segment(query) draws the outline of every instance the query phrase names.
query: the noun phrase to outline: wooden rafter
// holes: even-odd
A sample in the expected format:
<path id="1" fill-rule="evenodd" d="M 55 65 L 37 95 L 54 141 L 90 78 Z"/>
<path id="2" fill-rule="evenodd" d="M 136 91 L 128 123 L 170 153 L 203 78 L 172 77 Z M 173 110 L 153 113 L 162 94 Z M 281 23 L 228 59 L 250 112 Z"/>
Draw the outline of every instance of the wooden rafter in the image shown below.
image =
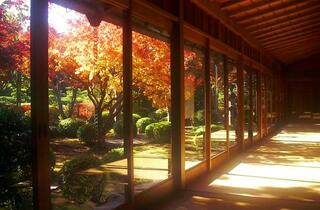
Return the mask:
<path id="1" fill-rule="evenodd" d="M 284 33 L 273 36 L 270 36 L 266 38 L 262 39 L 260 39 L 261 43 L 268 43 L 270 41 L 275 41 L 284 39 L 285 41 L 288 38 L 297 36 L 302 35 L 308 33 L 320 31 L 320 27 L 317 26 L 320 26 L 320 22 L 319 22 L 314 25 L 303 28 L 299 28 L 295 30 L 294 30 Z"/>
<path id="2" fill-rule="evenodd" d="M 220 6 L 221 9 L 226 9 L 230 7 L 232 7 L 239 4 L 243 3 L 243 0 L 231 0 L 233 1 L 228 1 L 224 3 L 221 3 Z"/>
<path id="3" fill-rule="evenodd" d="M 281 20 L 283 21 L 272 22 L 266 25 L 260 27 L 254 30 L 249 30 L 251 34 L 255 36 L 256 35 L 261 34 L 267 32 L 271 30 L 275 30 L 289 26 L 294 25 L 298 23 L 303 21 L 307 21 L 315 19 L 320 17 L 320 9 L 316 11 L 315 12 L 308 15 L 305 15 L 301 16 L 300 14 L 295 18 L 288 18 Z"/>
<path id="4" fill-rule="evenodd" d="M 270 4 L 275 2 L 279 2 L 279 0 L 270 0 L 266 1 L 262 0 L 262 1 L 252 3 L 249 5 L 245 7 L 243 7 L 239 9 L 235 9 L 230 11 L 229 9 L 228 14 L 230 14 L 230 17 L 232 17 L 240 15 L 245 13 L 251 10 L 258 9 L 256 8 L 263 7 Z"/>
<path id="5" fill-rule="evenodd" d="M 292 0 L 294 1 L 289 1 L 281 4 L 275 5 L 277 6 L 270 7 L 262 11 L 256 10 L 258 11 L 254 13 L 249 15 L 238 18 L 235 18 L 235 19 L 239 24 L 243 24 L 249 22 L 253 19 L 265 16 L 267 14 L 273 14 L 275 10 L 276 11 L 279 10 L 283 10 L 287 8 L 293 7 L 295 6 L 308 4 L 308 2 L 297 0 Z"/>
<path id="6" fill-rule="evenodd" d="M 320 41 L 320 37 L 316 36 L 310 36 L 312 37 L 308 37 L 302 38 L 304 39 L 299 38 L 295 40 L 290 40 L 287 42 L 282 42 L 281 45 L 277 45 L 271 46 L 266 47 L 267 50 L 273 50 L 271 51 L 278 50 L 295 45 L 302 44 L 309 44 L 313 42 L 314 41 Z"/>
<path id="7" fill-rule="evenodd" d="M 271 30 L 270 32 L 257 35 L 257 36 L 254 37 L 259 40 L 266 40 L 263 38 L 267 37 L 267 40 L 273 38 L 278 37 L 276 36 L 280 34 L 282 36 L 299 31 L 306 30 L 317 27 L 320 25 L 320 23 L 319 19 L 315 19 L 308 21 L 286 27 L 281 28 L 276 30 Z"/>
<path id="8" fill-rule="evenodd" d="M 285 41 L 293 40 L 301 38 L 307 37 L 311 35 L 312 37 L 313 35 L 316 36 L 320 31 L 320 29 L 316 29 L 318 30 L 308 32 L 308 33 L 295 34 L 294 35 L 285 37 L 281 39 L 273 40 L 272 40 L 269 42 L 262 43 L 262 45 L 266 48 L 268 46 L 274 45 L 276 44 L 280 44 Z"/>
<path id="9" fill-rule="evenodd" d="M 274 21 L 281 18 L 285 18 L 291 15 L 297 15 L 297 14 L 313 10 L 320 7 L 319 2 L 311 1 L 306 5 L 304 5 L 300 7 L 297 7 L 289 8 L 282 12 L 279 12 L 270 17 L 260 17 L 260 18 L 256 20 L 252 20 L 247 23 L 243 23 L 240 25 L 248 30 L 255 27 L 255 26 L 259 26 L 259 24 L 270 23 L 268 22 Z"/>

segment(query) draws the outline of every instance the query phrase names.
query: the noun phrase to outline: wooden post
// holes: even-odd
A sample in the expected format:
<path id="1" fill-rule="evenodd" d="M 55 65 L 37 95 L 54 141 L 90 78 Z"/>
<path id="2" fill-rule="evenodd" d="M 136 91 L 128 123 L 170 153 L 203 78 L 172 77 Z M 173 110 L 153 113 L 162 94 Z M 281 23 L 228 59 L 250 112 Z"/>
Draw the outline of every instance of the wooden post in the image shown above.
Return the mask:
<path id="1" fill-rule="evenodd" d="M 236 138 L 238 143 L 239 144 L 241 149 L 244 149 L 244 75 L 243 77 L 244 73 L 242 57 L 241 55 L 237 62 L 237 83 L 238 89 L 237 87 L 238 101 L 238 105 L 237 109 L 238 113 L 237 126 L 237 130 L 236 134 L 237 134 Z"/>
<path id="2" fill-rule="evenodd" d="M 125 153 L 127 157 L 128 181 L 127 196 L 128 202 L 132 202 L 134 194 L 134 171 L 133 148 L 133 123 L 132 114 L 133 110 L 132 105 L 132 15 L 131 17 L 132 9 L 132 4 L 131 0 L 130 0 L 129 5 L 129 9 L 124 12 L 123 37 L 123 87 L 124 97 L 123 101 L 124 133 L 124 145 Z"/>
<path id="3" fill-rule="evenodd" d="M 206 38 L 206 42 L 205 61 L 205 151 L 207 167 L 207 170 L 210 171 L 211 167 L 211 98 L 210 89 L 211 91 L 210 84 L 210 40 Z"/>
<path id="4" fill-rule="evenodd" d="M 32 153 L 33 159 L 32 165 L 33 185 L 33 193 L 34 205 L 33 209 L 42 210 L 48 210 L 51 208 L 50 189 L 50 175 L 49 152 L 48 123 L 49 122 L 48 111 L 48 1 L 44 0 L 31 0 L 31 108 L 32 118 L 31 122 L 32 128 L 32 139 L 33 149 Z"/>
<path id="5" fill-rule="evenodd" d="M 251 146 L 253 143 L 253 90 L 253 73 L 251 68 L 249 72 L 248 71 L 249 77 L 249 87 L 248 85 L 249 91 L 249 121 L 248 132 L 248 136 Z"/>
<path id="6" fill-rule="evenodd" d="M 256 89 L 257 87 L 257 116 L 258 130 L 258 134 L 260 140 L 263 136 L 262 121 L 262 99 L 261 82 L 261 72 L 257 72 L 256 77 L 257 75 Z"/>
<path id="7" fill-rule="evenodd" d="M 229 90 L 228 73 L 227 57 L 225 54 L 223 57 L 224 79 L 224 100 L 225 120 L 226 138 L 226 150 L 229 158 L 230 153 L 229 144 L 230 144 L 229 131 Z"/>
<path id="8" fill-rule="evenodd" d="M 171 38 L 171 94 L 172 122 L 172 161 L 173 177 L 175 190 L 179 190 L 185 188 L 185 136 L 184 132 L 185 122 L 185 108 L 184 85 L 184 51 L 183 14 L 183 1 L 179 0 L 179 21 L 173 23 L 173 28 Z"/>

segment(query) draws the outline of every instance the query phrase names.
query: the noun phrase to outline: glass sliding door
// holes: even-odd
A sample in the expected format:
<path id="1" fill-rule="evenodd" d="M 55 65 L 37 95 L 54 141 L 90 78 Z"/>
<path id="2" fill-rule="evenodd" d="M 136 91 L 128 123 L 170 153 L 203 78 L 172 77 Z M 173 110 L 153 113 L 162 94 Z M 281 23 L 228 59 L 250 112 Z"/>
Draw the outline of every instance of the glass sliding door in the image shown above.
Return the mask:
<path id="1" fill-rule="evenodd" d="M 258 134 L 258 114 L 257 99 L 258 101 L 257 94 L 257 75 L 256 71 L 253 71 L 252 74 L 252 103 L 253 119 L 253 123 L 252 127 L 253 137 L 257 136 Z"/>
<path id="2" fill-rule="evenodd" d="M 231 146 L 237 143 L 237 133 L 238 107 L 238 96 L 237 75 L 237 70 L 236 66 L 232 61 L 228 61 L 227 65 L 228 71 L 228 95 L 229 93 L 228 100 L 228 105 L 229 117 L 228 121 L 229 125 L 229 146 Z"/>
<path id="3" fill-rule="evenodd" d="M 19 1 L 0 1 L 0 98 L 0 192 L 0 209 L 18 209 L 33 210 L 32 163 L 31 115 L 30 66 L 30 2 L 27 0 Z"/>
<path id="4" fill-rule="evenodd" d="M 249 93 L 250 81 L 249 76 L 250 78 L 250 73 L 248 68 L 247 68 L 243 70 L 244 86 L 243 92 L 244 100 L 244 136 L 244 140 L 248 140 L 249 136 L 250 126 L 250 99 L 251 101 Z"/>
<path id="5" fill-rule="evenodd" d="M 225 111 L 224 102 L 225 98 L 224 91 L 225 86 L 224 81 L 223 57 L 223 56 L 219 54 L 212 51 L 210 54 L 210 84 L 211 116 L 211 133 L 210 137 L 211 141 L 211 155 L 214 156 L 226 150 L 226 137 L 225 116 Z"/>
<path id="6" fill-rule="evenodd" d="M 126 202 L 128 184 L 127 169 L 127 159 L 124 147 L 123 134 L 122 104 L 123 100 L 122 34 L 122 27 L 103 21 L 97 26 L 91 26 L 86 16 L 75 11 L 50 3 L 49 8 L 49 107 L 49 132 L 51 149 L 50 153 L 55 163 L 52 167 L 51 185 L 52 209 L 93 209 L 97 208 L 112 209 Z"/>
<path id="7" fill-rule="evenodd" d="M 133 103 L 134 137 L 133 143 L 134 155 L 134 174 L 135 192 L 139 193 L 164 180 L 168 179 L 171 175 L 171 118 L 170 114 L 171 110 L 171 85 L 170 62 L 170 44 L 168 43 L 169 37 L 163 37 L 156 33 L 154 37 L 137 32 L 133 32 Z M 150 31 L 148 34 L 152 34 Z"/>
<path id="8" fill-rule="evenodd" d="M 185 45 L 184 56 L 184 64 L 185 70 L 184 75 L 185 93 L 185 168 L 188 169 L 196 165 L 204 160 L 205 154 L 204 146 L 205 122 L 205 117 L 204 102 L 205 97 L 204 86 L 204 50 L 193 44 L 188 43 Z"/>

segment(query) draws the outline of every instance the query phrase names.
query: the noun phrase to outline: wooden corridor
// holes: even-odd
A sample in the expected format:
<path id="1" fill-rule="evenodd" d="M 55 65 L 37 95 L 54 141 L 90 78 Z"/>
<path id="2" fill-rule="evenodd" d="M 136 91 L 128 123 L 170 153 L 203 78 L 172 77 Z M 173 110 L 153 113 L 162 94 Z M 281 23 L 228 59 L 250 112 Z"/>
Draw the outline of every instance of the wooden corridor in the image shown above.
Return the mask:
<path id="1" fill-rule="evenodd" d="M 320 119 L 303 119 L 295 120 L 285 126 L 281 132 L 266 141 L 259 146 L 250 149 L 216 171 L 214 173 L 201 178 L 197 182 L 190 186 L 184 191 L 158 207 L 156 210 L 203 210 L 207 209 L 220 210 L 236 210 L 240 209 L 261 210 L 320 210 Z"/>

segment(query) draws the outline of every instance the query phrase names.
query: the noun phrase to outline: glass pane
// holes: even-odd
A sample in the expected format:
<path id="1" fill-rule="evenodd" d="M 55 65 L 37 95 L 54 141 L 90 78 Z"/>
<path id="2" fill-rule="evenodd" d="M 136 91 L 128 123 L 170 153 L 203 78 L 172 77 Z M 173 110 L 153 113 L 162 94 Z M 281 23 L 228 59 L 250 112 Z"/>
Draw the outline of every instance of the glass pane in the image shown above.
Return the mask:
<path id="1" fill-rule="evenodd" d="M 123 145 L 123 130 L 122 107 L 123 94 L 122 61 L 122 29 L 118 26 L 103 21 L 98 27 L 91 27 L 85 15 L 50 3 L 49 10 L 49 117 L 50 139 L 52 162 L 51 192 L 53 209 L 93 209 L 97 207 L 105 209 L 113 208 L 125 202 L 127 183 L 127 160 Z"/>
<path id="2" fill-rule="evenodd" d="M 229 126 L 229 142 L 230 142 L 229 146 L 231 146 L 236 143 L 237 137 L 237 119 L 238 109 L 237 105 L 238 101 L 237 73 L 237 69 L 235 65 L 236 64 L 230 63 L 227 64 L 228 68 L 228 85 L 229 91 L 228 89 L 229 95 L 229 105 L 228 103 L 229 111 L 229 120 L 228 118 Z"/>
<path id="3" fill-rule="evenodd" d="M 257 109 L 258 111 L 257 104 L 257 73 L 255 72 L 253 72 L 252 77 L 252 95 L 253 113 L 253 129 L 252 127 L 253 132 L 253 136 L 257 136 L 258 134 L 258 116 Z"/>
<path id="4" fill-rule="evenodd" d="M 185 153 L 185 168 L 188 169 L 194 166 L 199 163 L 203 160 L 205 155 L 204 146 L 205 121 L 204 100 L 204 55 L 203 51 L 196 47 L 185 46 L 184 55 L 185 59 L 184 64 L 185 70 L 184 74 L 185 92 Z"/>
<path id="5" fill-rule="evenodd" d="M 271 77 L 266 77 L 266 96 L 267 112 L 267 128 L 269 129 L 271 127 L 272 121 L 272 82 Z"/>
<path id="6" fill-rule="evenodd" d="M 32 159 L 31 122 L 31 109 L 30 86 L 30 55 L 29 51 L 30 47 L 30 25 L 29 21 L 30 13 L 30 2 L 25 0 L 20 1 L 0 1 L 0 131 L 0 209 L 22 209 L 29 210 L 33 209 L 32 204 Z"/>
<path id="7" fill-rule="evenodd" d="M 210 62 L 210 86 L 211 114 L 211 155 L 216 155 L 226 150 L 226 135 L 225 122 L 224 93 L 224 76 L 223 61 L 223 57 L 215 54 L 216 53 L 211 53 Z"/>
<path id="8" fill-rule="evenodd" d="M 133 117 L 135 125 L 134 134 L 134 169 L 135 191 L 137 194 L 166 179 L 171 175 L 171 127 L 170 116 L 171 106 L 171 89 L 170 66 L 170 45 L 166 42 L 137 32 L 133 32 Z"/>
<path id="9" fill-rule="evenodd" d="M 244 127 L 244 138 L 245 140 L 249 138 L 249 132 L 250 114 L 250 105 L 249 88 L 249 73 L 247 69 L 246 69 L 242 72 L 244 72 L 244 106 L 245 122 Z"/>
<path id="10" fill-rule="evenodd" d="M 262 126 L 263 124 L 262 130 L 264 131 L 262 131 L 265 136 L 266 130 L 266 118 L 267 120 L 266 115 L 267 115 L 266 106 L 266 88 L 265 77 L 263 74 L 261 77 L 261 110 Z"/>

